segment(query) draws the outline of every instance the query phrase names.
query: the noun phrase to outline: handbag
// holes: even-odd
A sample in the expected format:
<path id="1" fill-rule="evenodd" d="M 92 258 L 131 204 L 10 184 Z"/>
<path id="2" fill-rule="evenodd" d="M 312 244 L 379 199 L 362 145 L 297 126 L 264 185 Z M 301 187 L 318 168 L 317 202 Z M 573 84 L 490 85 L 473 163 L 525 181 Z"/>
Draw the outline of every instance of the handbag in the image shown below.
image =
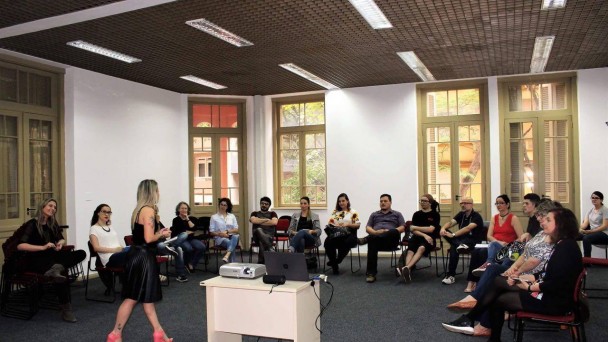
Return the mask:
<path id="1" fill-rule="evenodd" d="M 349 234 L 349 232 L 347 228 L 343 227 L 338 227 L 331 225 L 327 225 L 324 230 L 327 236 L 327 239 L 330 239 Z"/>
<path id="2" fill-rule="evenodd" d="M 494 259 L 495 263 L 500 263 L 507 258 L 513 261 L 517 260 L 524 250 L 525 245 L 526 244 L 518 241 L 514 241 L 502 247 L 500 251 L 496 255 Z"/>

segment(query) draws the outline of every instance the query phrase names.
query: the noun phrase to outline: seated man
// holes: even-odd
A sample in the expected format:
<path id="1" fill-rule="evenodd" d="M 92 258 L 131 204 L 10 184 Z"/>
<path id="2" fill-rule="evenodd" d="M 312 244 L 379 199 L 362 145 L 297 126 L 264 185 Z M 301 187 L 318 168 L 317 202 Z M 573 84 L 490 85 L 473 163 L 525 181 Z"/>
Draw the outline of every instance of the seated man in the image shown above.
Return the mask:
<path id="1" fill-rule="evenodd" d="M 272 247 L 278 221 L 278 215 L 273 211 L 269 211 L 271 200 L 267 196 L 260 198 L 260 211 L 255 211 L 251 213 L 249 221 L 253 224 L 252 231 L 253 240 L 258 246 L 259 253 L 258 256 L 258 263 L 264 264 L 264 251 L 269 251 Z"/>
<path id="2" fill-rule="evenodd" d="M 363 238 L 358 239 L 359 245 L 368 244 L 368 251 L 366 277 L 367 283 L 372 283 L 376 281 L 377 267 L 378 251 L 382 250 L 386 251 L 395 249 L 397 248 L 400 236 L 405 230 L 405 221 L 403 215 L 399 212 L 391 209 L 392 199 L 389 194 L 384 194 L 380 196 L 380 206 L 381 210 L 375 212 L 370 215 L 368 222 L 366 226 L 366 231 L 369 235 Z"/>
<path id="3" fill-rule="evenodd" d="M 468 197 L 463 197 L 460 203 L 461 207 L 461 211 L 452 219 L 441 227 L 440 236 L 444 237 L 451 245 L 449 252 L 448 270 L 445 277 L 442 281 L 443 284 L 450 285 L 455 283 L 455 276 L 459 258 L 459 253 L 473 250 L 475 245 L 482 240 L 483 230 L 483 220 L 480 214 L 473 209 L 473 199 Z M 454 233 L 448 230 L 452 227 L 458 224 L 460 229 Z"/>

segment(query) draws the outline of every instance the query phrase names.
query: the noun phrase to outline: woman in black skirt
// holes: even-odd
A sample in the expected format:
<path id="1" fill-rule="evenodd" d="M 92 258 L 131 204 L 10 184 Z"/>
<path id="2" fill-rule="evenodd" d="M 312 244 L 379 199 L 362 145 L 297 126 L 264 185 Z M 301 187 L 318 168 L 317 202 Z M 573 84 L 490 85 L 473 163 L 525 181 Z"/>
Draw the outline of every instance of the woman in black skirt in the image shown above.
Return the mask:
<path id="1" fill-rule="evenodd" d="M 137 193 L 137 206 L 133 212 L 132 219 L 133 244 L 128 253 L 125 267 L 126 281 L 123 287 L 122 295 L 124 299 L 118 311 L 114 329 L 107 337 L 108 342 L 122 341 L 121 335 L 134 307 L 138 302 L 142 302 L 145 313 L 154 330 L 153 337 L 155 342 L 172 341 L 165 334 L 157 316 L 154 303 L 162 299 L 158 267 L 156 260 L 156 247 L 158 240 L 170 237 L 171 231 L 167 228 L 160 229 L 160 225 L 157 219 L 157 205 L 159 198 L 158 183 L 154 180 L 143 180 L 139 185 Z"/>

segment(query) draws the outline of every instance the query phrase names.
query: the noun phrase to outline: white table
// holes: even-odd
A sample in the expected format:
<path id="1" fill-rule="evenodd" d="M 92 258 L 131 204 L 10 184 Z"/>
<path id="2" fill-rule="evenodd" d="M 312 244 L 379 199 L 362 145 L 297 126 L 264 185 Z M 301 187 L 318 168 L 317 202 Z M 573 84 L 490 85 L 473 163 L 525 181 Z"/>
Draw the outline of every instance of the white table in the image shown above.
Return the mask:
<path id="1" fill-rule="evenodd" d="M 219 276 L 199 283 L 206 288 L 207 318 L 208 341 L 226 342 L 241 341 L 243 335 L 259 336 L 292 340 L 297 342 L 320 341 L 320 333 L 315 327 L 315 321 L 320 312 L 320 303 L 314 291 L 320 296 L 319 285 L 316 281 L 313 289 L 311 282 L 287 281 L 284 285 L 275 286 L 264 284 L 261 277 L 256 279 L 245 279 L 227 278 Z"/>

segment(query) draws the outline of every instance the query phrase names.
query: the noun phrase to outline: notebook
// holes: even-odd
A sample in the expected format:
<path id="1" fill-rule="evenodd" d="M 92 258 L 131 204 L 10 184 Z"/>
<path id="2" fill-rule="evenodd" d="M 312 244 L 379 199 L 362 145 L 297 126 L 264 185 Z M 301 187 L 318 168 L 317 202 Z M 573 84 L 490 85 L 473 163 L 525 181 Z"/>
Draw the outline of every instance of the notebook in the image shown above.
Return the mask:
<path id="1" fill-rule="evenodd" d="M 264 256 L 266 268 L 266 273 L 269 275 L 281 275 L 285 276 L 286 280 L 302 281 L 306 281 L 310 280 L 308 272 L 304 253 L 292 253 L 270 252 L 264 252 Z"/>

